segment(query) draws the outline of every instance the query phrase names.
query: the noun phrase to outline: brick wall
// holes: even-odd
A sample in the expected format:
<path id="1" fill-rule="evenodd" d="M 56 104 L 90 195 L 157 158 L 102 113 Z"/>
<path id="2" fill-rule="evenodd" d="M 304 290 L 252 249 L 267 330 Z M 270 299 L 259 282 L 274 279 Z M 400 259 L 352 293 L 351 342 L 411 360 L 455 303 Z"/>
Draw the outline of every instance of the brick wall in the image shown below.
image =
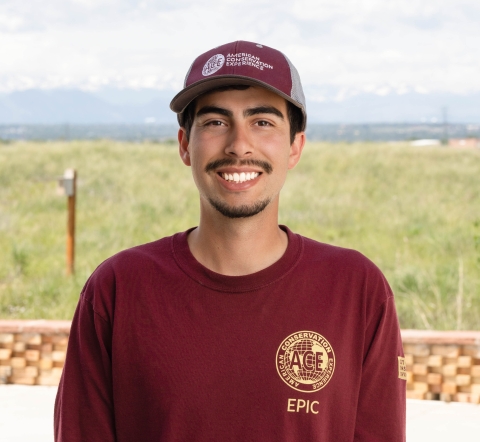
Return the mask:
<path id="1" fill-rule="evenodd" d="M 407 368 L 407 397 L 417 399 L 427 399 L 463 402 L 480 403 L 480 331 L 438 331 L 402 330 L 402 336 Z"/>
<path id="2" fill-rule="evenodd" d="M 47 321 L 43 320 L 27 321 L 15 320 L 11 321 L 5 320 L 0 320 L 0 384 L 47 385 L 58 385 L 64 364 L 71 321 Z"/>
<path id="3" fill-rule="evenodd" d="M 480 331 L 444 331 L 402 330 L 402 337 L 406 359 L 407 377 L 407 398 L 480 403 Z M 64 363 L 71 321 L 22 320 L 0 320 L 0 384 L 49 385 L 58 385 Z"/>

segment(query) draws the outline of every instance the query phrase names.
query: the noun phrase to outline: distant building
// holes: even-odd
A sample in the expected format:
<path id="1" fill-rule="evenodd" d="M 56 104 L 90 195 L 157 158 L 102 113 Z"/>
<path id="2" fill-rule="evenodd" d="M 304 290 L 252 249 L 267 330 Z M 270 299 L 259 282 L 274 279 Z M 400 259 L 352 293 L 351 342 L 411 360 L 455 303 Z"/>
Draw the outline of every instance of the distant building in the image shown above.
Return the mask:
<path id="1" fill-rule="evenodd" d="M 421 147 L 426 146 L 439 146 L 441 143 L 441 141 L 437 139 L 417 139 L 419 140 L 415 140 L 410 143 L 413 146 Z"/>
<path id="2" fill-rule="evenodd" d="M 468 149 L 480 148 L 480 139 L 476 138 L 462 138 L 460 139 L 451 139 L 450 138 L 448 146 L 453 148 Z"/>

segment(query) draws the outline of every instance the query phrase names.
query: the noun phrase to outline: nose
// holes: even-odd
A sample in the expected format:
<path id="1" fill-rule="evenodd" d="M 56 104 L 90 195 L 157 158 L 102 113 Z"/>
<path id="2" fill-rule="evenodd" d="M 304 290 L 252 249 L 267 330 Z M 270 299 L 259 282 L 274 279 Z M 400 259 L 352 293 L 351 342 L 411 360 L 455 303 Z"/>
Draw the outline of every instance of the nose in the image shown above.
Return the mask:
<path id="1" fill-rule="evenodd" d="M 253 141 L 249 135 L 248 128 L 241 125 L 235 125 L 231 130 L 230 135 L 228 138 L 226 147 L 225 148 L 225 153 L 230 156 L 233 156 L 239 158 L 247 157 L 253 154 L 254 149 L 253 146 Z"/>

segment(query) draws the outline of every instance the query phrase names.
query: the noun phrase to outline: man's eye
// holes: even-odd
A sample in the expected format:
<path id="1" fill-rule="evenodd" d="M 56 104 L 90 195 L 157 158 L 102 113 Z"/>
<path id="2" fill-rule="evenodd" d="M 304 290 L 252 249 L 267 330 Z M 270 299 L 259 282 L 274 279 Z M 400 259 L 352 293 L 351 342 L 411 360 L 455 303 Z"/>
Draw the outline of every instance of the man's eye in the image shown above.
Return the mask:
<path id="1" fill-rule="evenodd" d="M 207 125 L 212 126 L 220 126 L 224 123 L 222 121 L 216 120 L 211 120 L 213 121 L 209 121 L 205 124 Z"/>
<path id="2" fill-rule="evenodd" d="M 258 125 L 263 127 L 267 126 L 271 126 L 271 123 L 267 121 L 261 120 L 257 122 Z"/>

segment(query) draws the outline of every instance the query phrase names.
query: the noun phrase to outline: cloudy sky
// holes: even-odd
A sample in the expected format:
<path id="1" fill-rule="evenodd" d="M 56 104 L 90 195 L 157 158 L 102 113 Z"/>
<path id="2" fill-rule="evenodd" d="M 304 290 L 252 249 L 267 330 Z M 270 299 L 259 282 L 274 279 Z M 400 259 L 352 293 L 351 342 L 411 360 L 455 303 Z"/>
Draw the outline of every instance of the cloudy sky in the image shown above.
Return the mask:
<path id="1" fill-rule="evenodd" d="M 480 0 L 474 0 L 318 0 L 224 0 L 220 1 L 156 0 L 0 0 L 0 92 L 38 88 L 79 88 L 89 90 L 106 87 L 179 90 L 188 67 L 196 55 L 226 42 L 241 39 L 259 42 L 279 49 L 286 53 L 299 70 L 304 84 L 314 99 L 321 101 L 326 87 L 332 87 L 346 94 L 356 91 L 371 91 L 382 95 L 390 92 L 403 93 L 408 91 L 468 93 L 480 91 Z"/>

